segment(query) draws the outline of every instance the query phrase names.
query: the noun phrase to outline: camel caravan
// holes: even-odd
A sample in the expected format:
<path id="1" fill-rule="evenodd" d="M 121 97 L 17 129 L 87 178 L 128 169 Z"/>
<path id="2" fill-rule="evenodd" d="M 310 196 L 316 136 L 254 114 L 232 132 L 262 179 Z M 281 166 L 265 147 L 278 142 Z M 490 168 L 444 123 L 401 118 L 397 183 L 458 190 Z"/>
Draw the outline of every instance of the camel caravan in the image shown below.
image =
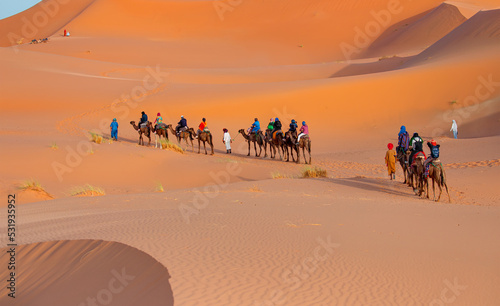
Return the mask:
<path id="1" fill-rule="evenodd" d="M 293 162 L 300 163 L 300 155 L 302 150 L 302 155 L 306 164 L 311 164 L 311 142 L 307 124 L 303 121 L 300 130 L 295 120 L 291 121 L 289 131 L 283 132 L 281 123 L 278 118 L 271 119 L 264 133 L 262 132 L 259 121 L 256 117 L 254 121 L 248 130 L 242 129 L 238 131 L 248 144 L 248 152 L 247 156 L 250 156 L 252 142 L 256 157 L 260 157 L 264 148 L 264 158 L 268 156 L 267 149 L 269 147 L 269 155 L 273 160 L 277 156 L 283 161 L 290 161 L 290 154 Z M 155 148 L 159 147 L 159 143 L 163 140 L 169 140 L 169 132 L 176 137 L 179 146 L 184 142 L 187 150 L 190 144 L 194 153 L 194 146 L 193 141 L 198 139 L 198 153 L 201 153 L 201 143 L 203 143 L 205 154 L 208 154 L 206 146 L 210 146 L 211 155 L 214 155 L 213 136 L 207 126 L 206 119 L 202 119 L 197 131 L 192 128 L 188 127 L 186 118 L 183 115 L 174 130 L 172 124 L 166 124 L 162 122 L 162 118 L 160 113 L 158 113 L 155 122 L 148 121 L 147 115 L 143 112 L 138 124 L 134 121 L 129 122 L 132 126 L 139 134 L 139 145 L 145 145 L 144 137 L 148 138 L 148 146 L 151 146 L 151 135 L 155 134 Z M 230 143 L 234 140 L 230 138 L 228 131 L 224 128 L 224 134 L 223 141 L 226 146 L 227 153 L 231 153 Z"/>
<path id="2" fill-rule="evenodd" d="M 437 202 L 440 200 L 444 187 L 448 195 L 449 203 L 451 199 L 448 189 L 446 179 L 446 174 L 442 163 L 439 158 L 439 151 L 440 145 L 434 140 L 428 141 L 427 144 L 431 152 L 428 158 L 423 150 L 423 139 L 415 132 L 411 140 L 405 126 L 402 126 L 398 136 L 398 145 L 396 149 L 396 158 L 399 162 L 403 171 L 404 179 L 404 183 L 411 187 L 418 196 L 423 196 L 430 200 L 429 185 L 429 181 L 432 180 L 433 196 L 433 200 Z M 439 193 L 436 198 L 435 184 L 439 189 Z"/>

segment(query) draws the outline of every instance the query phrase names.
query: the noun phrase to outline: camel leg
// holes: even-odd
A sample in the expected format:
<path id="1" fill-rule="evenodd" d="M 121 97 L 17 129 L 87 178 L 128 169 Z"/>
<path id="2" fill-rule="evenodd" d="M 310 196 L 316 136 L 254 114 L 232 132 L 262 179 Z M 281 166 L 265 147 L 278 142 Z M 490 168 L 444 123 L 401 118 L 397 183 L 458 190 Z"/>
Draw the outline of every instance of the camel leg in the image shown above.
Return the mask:
<path id="1" fill-rule="evenodd" d="M 199 149 L 198 154 L 200 154 L 201 146 L 200 140 L 198 137 L 198 143 Z"/>
<path id="2" fill-rule="evenodd" d="M 312 162 L 311 147 L 311 142 L 309 142 L 308 147 L 309 160 L 309 164 L 313 163 Z"/>
<path id="3" fill-rule="evenodd" d="M 425 182 L 426 198 L 429 199 L 429 180 L 428 178 Z"/>
<path id="4" fill-rule="evenodd" d="M 211 152 L 211 155 L 214 155 L 214 149 L 213 144 L 214 143 L 210 142 L 211 150 L 212 154 Z"/>
<path id="5" fill-rule="evenodd" d="M 207 155 L 206 144 L 207 143 L 203 142 L 204 145 L 205 155 Z"/>
<path id="6" fill-rule="evenodd" d="M 437 200 L 436 199 L 435 183 L 435 179 L 433 177 L 432 179 L 433 195 L 433 201 Z"/>
<path id="7" fill-rule="evenodd" d="M 444 186 L 446 189 L 447 194 L 449 199 L 449 203 L 451 203 L 451 198 L 449 193 L 448 188 L 446 183 L 444 183 Z"/>
<path id="8" fill-rule="evenodd" d="M 256 146 L 256 142 L 257 141 L 253 142 L 254 146 L 255 156 L 258 157 L 259 155 L 257 153 L 257 148 L 256 150 L 257 144 Z"/>
<path id="9" fill-rule="evenodd" d="M 440 200 L 440 199 L 442 192 L 441 182 L 438 181 L 438 185 L 437 183 L 439 190 L 439 194 L 437 199 L 436 202 L 439 202 Z"/>

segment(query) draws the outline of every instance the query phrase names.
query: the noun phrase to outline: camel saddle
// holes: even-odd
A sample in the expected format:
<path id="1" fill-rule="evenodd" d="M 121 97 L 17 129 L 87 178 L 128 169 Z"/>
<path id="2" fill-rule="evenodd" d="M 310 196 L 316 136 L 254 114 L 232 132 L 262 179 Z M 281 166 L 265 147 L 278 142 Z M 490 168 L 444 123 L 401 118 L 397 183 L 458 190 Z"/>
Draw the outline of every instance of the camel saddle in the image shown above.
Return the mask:
<path id="1" fill-rule="evenodd" d="M 439 158 L 434 158 L 428 163 L 425 169 L 425 177 L 428 178 L 429 174 L 429 170 L 431 165 L 437 168 L 442 166 L 442 164 Z"/>
<path id="2" fill-rule="evenodd" d="M 273 140 L 276 140 L 276 136 L 280 133 L 283 134 L 282 130 L 278 130 L 274 132 L 272 136 Z"/>
<path id="3" fill-rule="evenodd" d="M 163 129 L 167 129 L 167 125 L 164 123 L 159 123 L 157 126 L 158 128 Z"/>
<path id="4" fill-rule="evenodd" d="M 139 127 L 142 128 L 147 128 L 147 122 L 143 122 L 145 123 L 141 123 Z"/>
<path id="5" fill-rule="evenodd" d="M 415 154 L 413 157 L 412 162 L 412 166 L 414 166 L 417 158 L 419 158 L 419 157 L 425 160 L 426 158 L 426 156 L 424 152 L 422 151 L 420 151 L 416 153 Z"/>

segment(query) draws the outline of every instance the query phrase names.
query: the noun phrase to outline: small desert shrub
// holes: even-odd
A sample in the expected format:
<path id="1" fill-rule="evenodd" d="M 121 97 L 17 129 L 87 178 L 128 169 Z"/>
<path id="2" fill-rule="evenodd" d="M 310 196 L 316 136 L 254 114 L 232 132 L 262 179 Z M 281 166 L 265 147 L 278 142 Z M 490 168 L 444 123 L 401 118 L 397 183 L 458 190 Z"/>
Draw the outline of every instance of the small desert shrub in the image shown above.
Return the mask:
<path id="1" fill-rule="evenodd" d="M 161 183 L 162 182 L 157 182 L 155 187 L 155 191 L 160 192 L 164 192 L 164 189 Z"/>
<path id="2" fill-rule="evenodd" d="M 103 141 L 103 136 L 99 134 L 93 132 L 89 132 L 89 133 L 91 136 L 91 141 L 96 143 L 97 144 L 101 144 Z"/>
<path id="3" fill-rule="evenodd" d="M 182 155 L 184 152 L 184 151 L 181 147 L 176 144 L 173 143 L 166 139 L 161 139 L 160 143 L 163 149 L 169 150 L 181 153 Z"/>
<path id="4" fill-rule="evenodd" d="M 309 167 L 305 167 L 302 171 L 302 177 L 305 178 L 314 178 L 327 177 L 327 171 L 318 167 L 311 168 Z"/>
<path id="5" fill-rule="evenodd" d="M 31 179 L 24 181 L 19 187 L 20 190 L 24 190 L 25 191 L 29 190 L 37 192 L 42 194 L 51 198 L 53 198 L 50 194 L 46 192 L 39 182 L 31 178 Z"/>
<path id="6" fill-rule="evenodd" d="M 51 149 L 55 150 L 59 149 L 58 145 L 54 142 L 53 144 L 52 142 Z"/>
<path id="7" fill-rule="evenodd" d="M 288 178 L 288 176 L 277 171 L 271 173 L 271 177 L 274 179 L 281 179 Z"/>
<path id="8" fill-rule="evenodd" d="M 85 184 L 87 185 L 76 187 L 74 187 L 71 192 L 71 196 L 85 197 L 86 196 L 100 196 L 105 195 L 105 191 L 101 188 L 90 185 L 91 184 Z"/>

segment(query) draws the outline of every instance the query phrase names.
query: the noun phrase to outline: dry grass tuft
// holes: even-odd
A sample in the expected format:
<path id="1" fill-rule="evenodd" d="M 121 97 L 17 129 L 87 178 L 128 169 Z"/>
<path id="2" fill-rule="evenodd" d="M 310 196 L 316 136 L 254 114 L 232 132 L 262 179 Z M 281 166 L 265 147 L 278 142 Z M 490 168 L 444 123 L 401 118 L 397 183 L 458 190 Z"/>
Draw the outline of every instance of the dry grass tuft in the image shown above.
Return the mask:
<path id="1" fill-rule="evenodd" d="M 100 196 L 105 195 L 105 191 L 101 188 L 93 186 L 89 184 L 86 184 L 86 185 L 78 187 L 73 188 L 71 192 L 71 196 L 81 197 L 96 196 Z"/>
<path id="2" fill-rule="evenodd" d="M 155 191 L 158 192 L 164 192 L 164 189 L 161 183 L 162 182 L 157 182 L 155 187 Z"/>
<path id="3" fill-rule="evenodd" d="M 179 153 L 184 154 L 184 150 L 179 146 L 178 145 L 173 143 L 166 139 L 161 139 L 160 143 L 163 149 L 174 151 Z"/>
<path id="4" fill-rule="evenodd" d="M 51 146 L 50 148 L 54 150 L 55 150 L 59 149 L 58 145 L 54 142 Z"/>
<path id="5" fill-rule="evenodd" d="M 305 178 L 314 178 L 327 177 L 327 171 L 318 167 L 311 168 L 309 167 L 305 167 L 302 171 L 302 177 Z"/>
<path id="6" fill-rule="evenodd" d="M 289 178 L 288 176 L 277 171 L 275 171 L 271 173 L 271 177 L 274 179 L 282 179 Z"/>
<path id="7" fill-rule="evenodd" d="M 97 143 L 95 144 L 100 144 L 102 143 L 104 138 L 103 137 L 102 135 L 92 132 L 89 131 L 89 133 L 91 136 L 91 141 Z"/>
<path id="8" fill-rule="evenodd" d="M 31 179 L 24 181 L 19 187 L 20 190 L 27 191 L 33 191 L 41 194 L 50 198 L 54 198 L 47 192 L 46 192 L 39 182 L 31 178 Z"/>

